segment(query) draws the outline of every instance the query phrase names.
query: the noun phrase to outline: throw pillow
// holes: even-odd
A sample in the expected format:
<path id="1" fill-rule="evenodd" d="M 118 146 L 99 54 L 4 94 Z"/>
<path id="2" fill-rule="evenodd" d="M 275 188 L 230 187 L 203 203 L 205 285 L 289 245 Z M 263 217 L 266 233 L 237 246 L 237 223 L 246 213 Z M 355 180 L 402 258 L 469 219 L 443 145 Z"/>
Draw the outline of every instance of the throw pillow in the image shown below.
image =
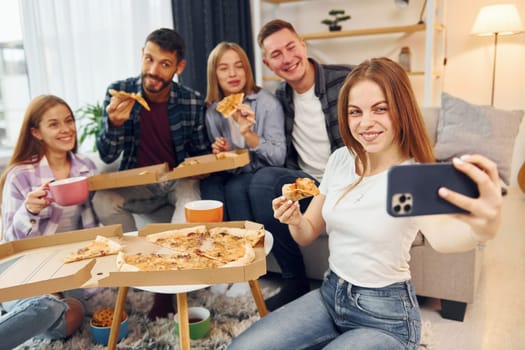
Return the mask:
<path id="1" fill-rule="evenodd" d="M 486 106 L 475 105 L 442 92 L 441 101 L 441 108 L 437 132 L 437 139 L 435 147 L 435 155 L 438 160 L 448 161 L 457 156 L 476 153 L 484 155 L 495 162 L 498 166 L 500 177 L 505 183 L 509 184 L 514 143 L 518 132 L 523 114 L 523 110 L 508 111 Z"/>

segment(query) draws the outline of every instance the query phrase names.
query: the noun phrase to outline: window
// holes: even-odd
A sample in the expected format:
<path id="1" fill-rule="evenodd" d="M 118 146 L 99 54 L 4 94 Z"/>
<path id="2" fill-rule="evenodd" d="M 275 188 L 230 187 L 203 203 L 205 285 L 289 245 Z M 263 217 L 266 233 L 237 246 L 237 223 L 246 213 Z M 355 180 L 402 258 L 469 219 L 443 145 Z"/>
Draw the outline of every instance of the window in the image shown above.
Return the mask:
<path id="1" fill-rule="evenodd" d="M 28 80 L 21 28 L 18 4 L 18 0 L 3 0 L 0 13 L 0 159 L 10 155 L 11 147 L 13 147 L 17 138 L 24 111 L 29 101 L 29 89 Z"/>

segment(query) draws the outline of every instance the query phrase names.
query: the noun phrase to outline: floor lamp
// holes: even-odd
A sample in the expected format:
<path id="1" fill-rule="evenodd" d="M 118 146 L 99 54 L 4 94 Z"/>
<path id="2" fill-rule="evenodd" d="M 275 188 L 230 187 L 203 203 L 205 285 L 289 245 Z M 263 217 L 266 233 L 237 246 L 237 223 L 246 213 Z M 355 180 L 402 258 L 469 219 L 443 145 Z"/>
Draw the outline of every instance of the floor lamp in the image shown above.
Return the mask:
<path id="1" fill-rule="evenodd" d="M 481 36 L 494 36 L 494 53 L 492 77 L 491 106 L 494 106 L 494 92 L 495 82 L 496 60 L 498 37 L 502 35 L 508 35 L 520 33 L 524 30 L 517 10 L 515 5 L 509 4 L 505 4 L 501 5 L 493 5 L 482 7 L 479 12 L 470 34 Z"/>

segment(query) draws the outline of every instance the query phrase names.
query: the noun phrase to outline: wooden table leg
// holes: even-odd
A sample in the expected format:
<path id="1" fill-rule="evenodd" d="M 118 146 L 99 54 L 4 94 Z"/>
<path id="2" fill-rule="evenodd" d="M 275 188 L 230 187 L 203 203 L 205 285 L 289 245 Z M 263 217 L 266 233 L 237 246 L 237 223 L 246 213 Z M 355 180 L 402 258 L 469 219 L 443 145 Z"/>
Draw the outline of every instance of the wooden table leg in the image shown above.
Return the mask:
<path id="1" fill-rule="evenodd" d="M 184 293 L 177 293 L 177 306 L 178 314 L 179 330 L 180 350 L 190 350 L 189 321 L 188 308 L 187 297 L 187 293 L 183 292 Z"/>
<path id="2" fill-rule="evenodd" d="M 264 298 L 262 294 L 258 280 L 250 280 L 249 283 L 250 288 L 259 313 L 261 318 L 268 314 L 268 310 L 265 303 Z"/>
<path id="3" fill-rule="evenodd" d="M 124 307 L 129 287 L 119 287 L 114 312 L 108 343 L 107 350 L 115 350 L 118 339 L 118 337 L 122 320 L 121 317 Z"/>

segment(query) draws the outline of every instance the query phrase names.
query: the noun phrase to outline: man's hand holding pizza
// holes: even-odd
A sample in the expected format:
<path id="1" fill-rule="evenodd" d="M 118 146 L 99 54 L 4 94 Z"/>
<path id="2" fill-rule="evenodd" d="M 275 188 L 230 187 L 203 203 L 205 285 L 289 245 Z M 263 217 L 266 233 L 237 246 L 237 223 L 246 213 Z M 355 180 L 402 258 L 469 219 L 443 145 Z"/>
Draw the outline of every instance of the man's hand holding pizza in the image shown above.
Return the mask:
<path id="1" fill-rule="evenodd" d="M 144 108 L 148 111 L 150 111 L 149 105 L 140 93 L 136 93 L 123 91 L 118 91 L 113 89 L 109 89 L 108 92 L 112 97 L 109 104 L 106 109 L 111 124 L 118 127 L 122 125 L 129 119 L 131 111 L 136 101 Z"/>
<path id="2" fill-rule="evenodd" d="M 118 127 L 122 125 L 130 118 L 130 114 L 135 102 L 132 98 L 124 98 L 117 95 L 112 97 L 109 104 L 106 109 L 110 123 L 114 126 Z"/>

